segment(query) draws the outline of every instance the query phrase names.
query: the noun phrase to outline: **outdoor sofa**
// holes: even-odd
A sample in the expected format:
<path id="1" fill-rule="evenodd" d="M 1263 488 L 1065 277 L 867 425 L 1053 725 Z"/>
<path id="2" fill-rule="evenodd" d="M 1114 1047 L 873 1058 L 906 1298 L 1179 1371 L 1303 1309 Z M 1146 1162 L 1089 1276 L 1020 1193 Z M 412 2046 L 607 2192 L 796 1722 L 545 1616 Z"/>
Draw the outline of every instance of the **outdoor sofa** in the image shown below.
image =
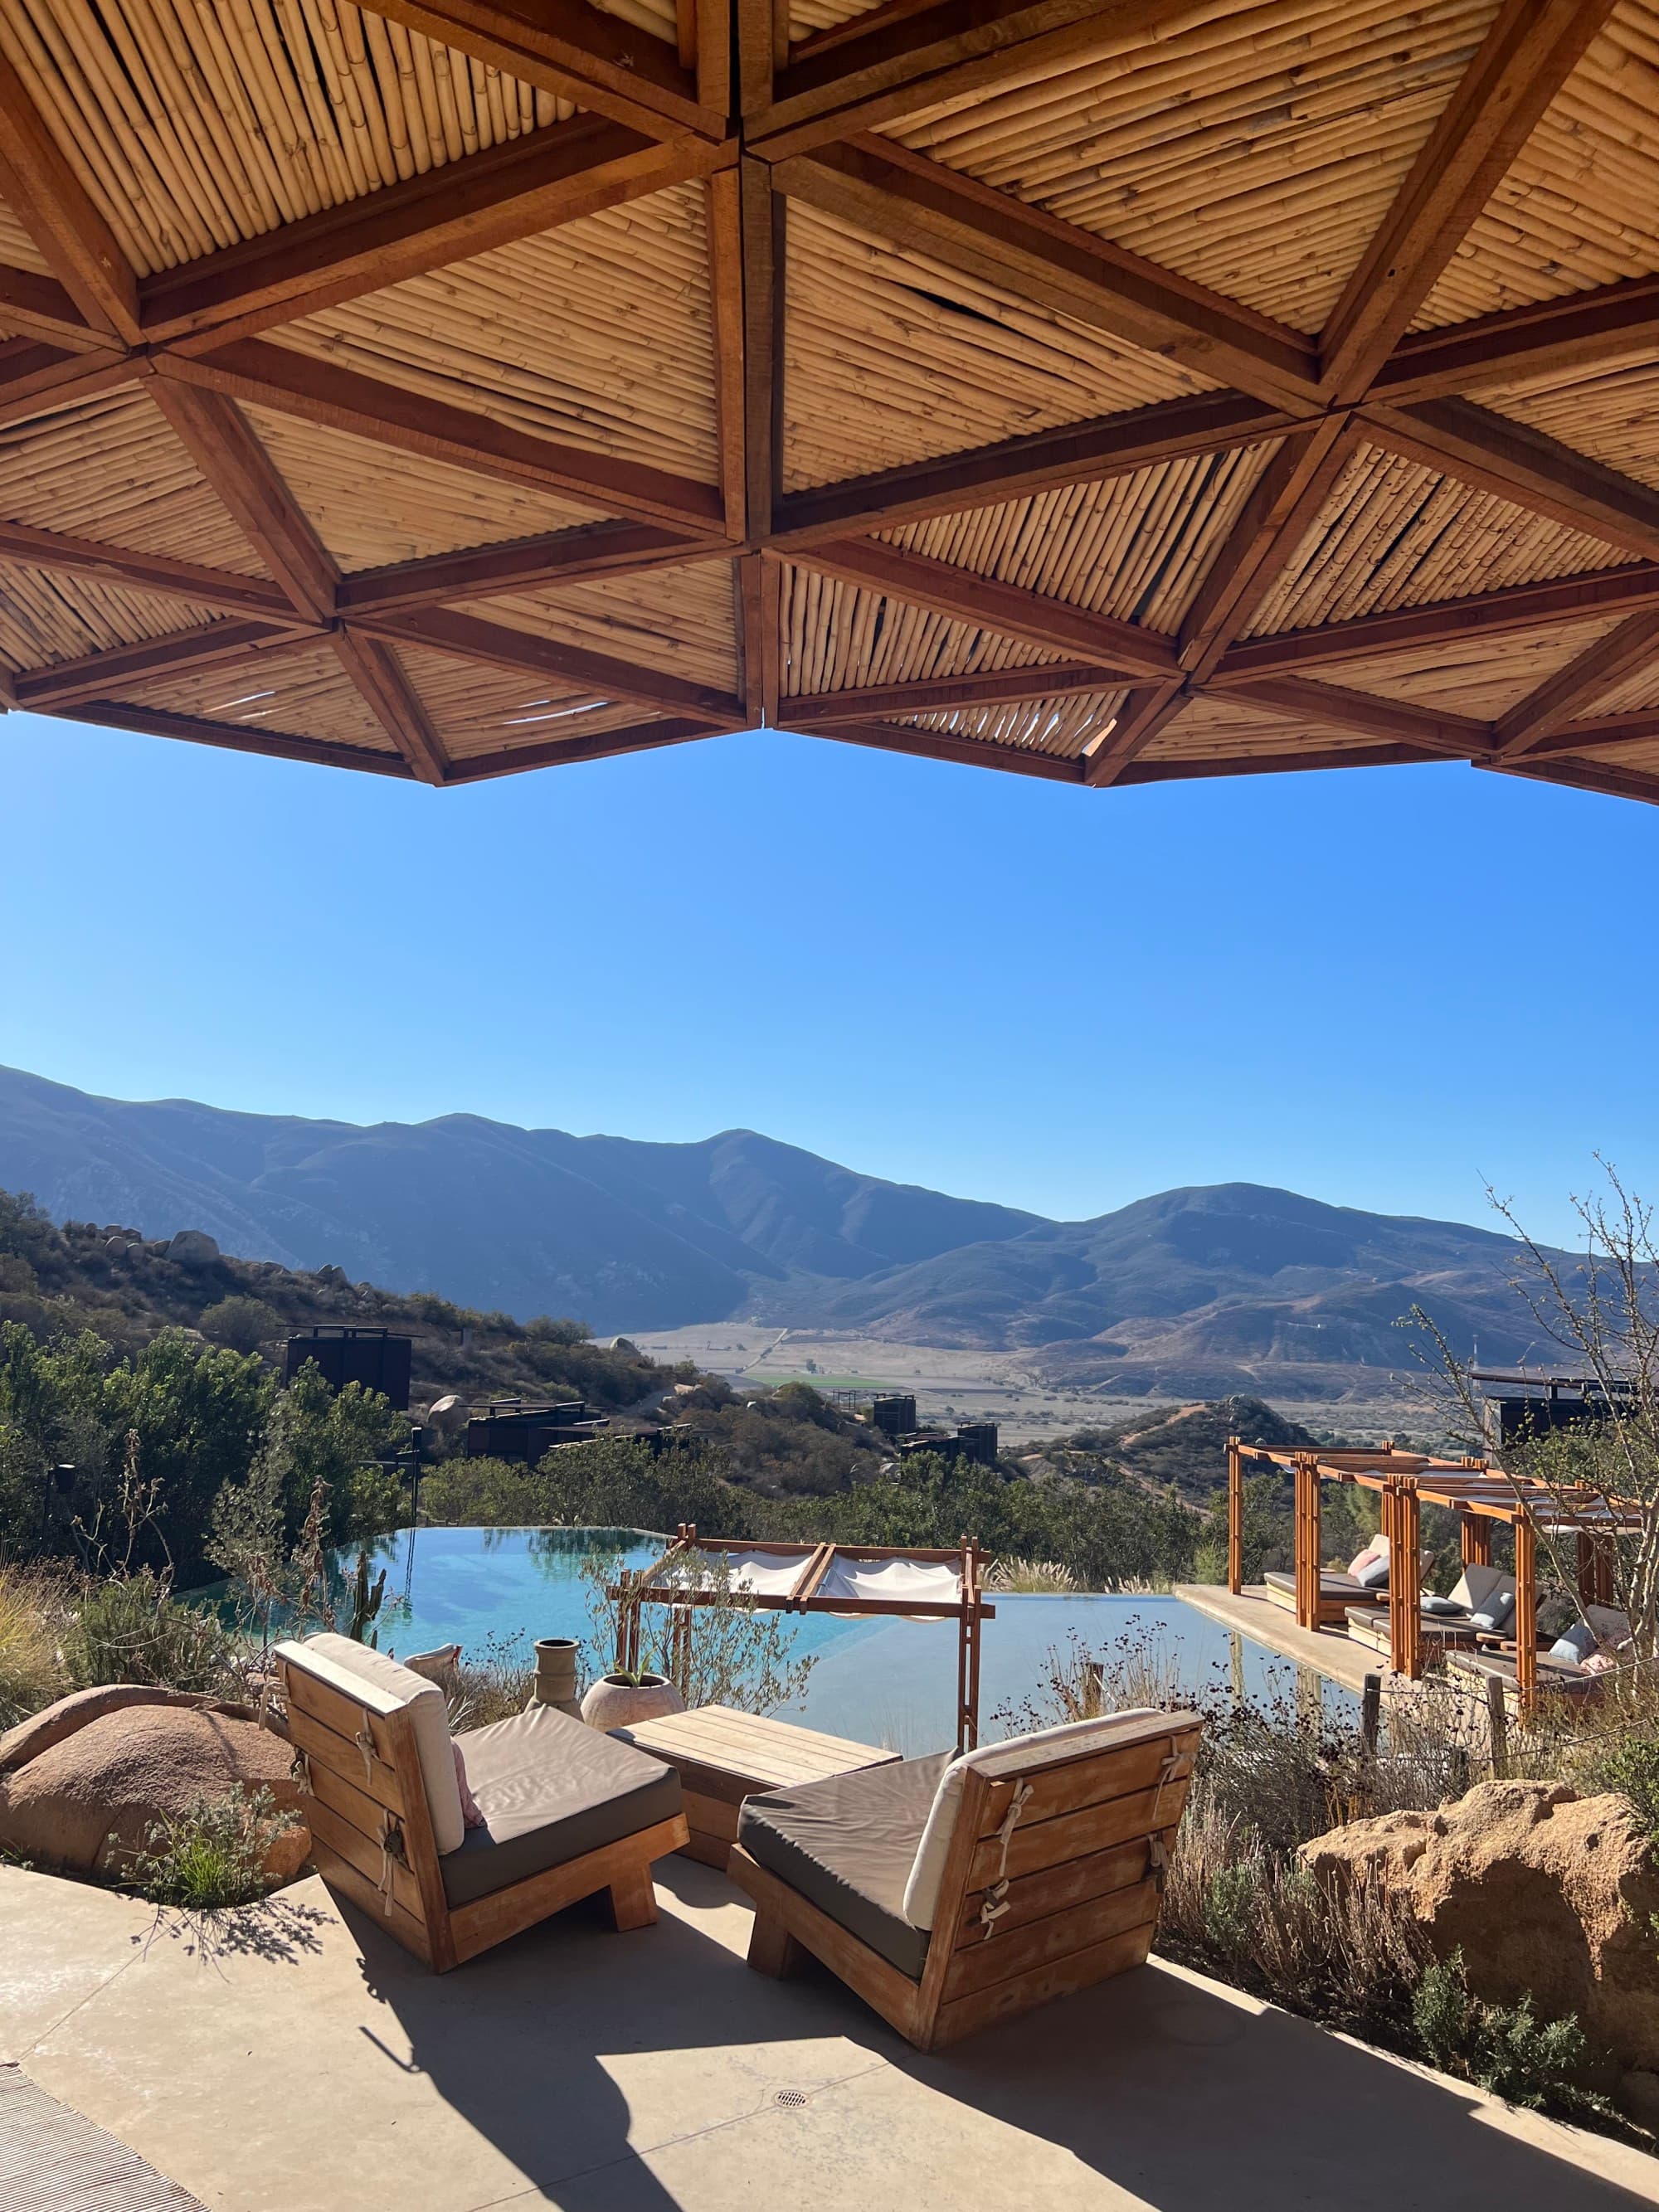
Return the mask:
<path id="1" fill-rule="evenodd" d="M 390 1934 L 436 1971 L 445 1971 L 585 1897 L 607 1890 L 617 1929 L 644 1927 L 657 1918 L 651 1865 L 688 1841 L 679 1778 L 671 1767 L 544 1705 L 452 1738 L 442 1690 L 391 1657 L 339 1635 L 282 1643 L 275 1654 L 290 1738 L 302 1764 L 316 1865 L 327 1883 L 378 1916 Z"/>
<path id="2" fill-rule="evenodd" d="M 727 1870 L 757 1906 L 748 1962 L 758 1971 L 781 1976 L 810 1952 L 918 2047 L 928 2051 L 1146 1962 L 1203 1723 L 1198 1713 L 1145 1711 L 1062 1725 L 951 1759 L 946 1753 L 865 1769 L 745 1801 Z"/>
<path id="3" fill-rule="evenodd" d="M 1536 1672 L 1538 1688 L 1571 1697 L 1593 1698 L 1600 1696 L 1620 1662 L 1602 1655 L 1629 1646 L 1631 1630 L 1628 1616 L 1620 1609 L 1591 1604 L 1583 1608 L 1583 1626 L 1596 1640 L 1582 1656 L 1568 1657 L 1559 1645 L 1537 1650 Z M 1462 1674 L 1518 1688 L 1518 1668 L 1513 1643 L 1487 1638 L 1481 1650 L 1449 1654 L 1447 1666 Z M 1585 1663 L 1593 1655 L 1597 1663 Z"/>
<path id="4" fill-rule="evenodd" d="M 1468 1564 L 1451 1592 L 1443 1597 L 1425 1591 L 1419 1601 L 1419 1635 L 1424 1647 L 1446 1652 L 1474 1650 L 1483 1637 L 1500 1639 L 1513 1626 L 1516 1588 L 1513 1576 L 1487 1564 Z M 1344 1617 L 1348 1635 L 1386 1655 L 1391 1649 L 1390 1626 L 1387 1610 L 1351 1607 Z"/>
<path id="5" fill-rule="evenodd" d="M 1321 1568 L 1317 1622 L 1320 1627 L 1342 1627 L 1351 1610 L 1367 1610 L 1387 1613 L 1389 1540 L 1380 1535 L 1371 1539 L 1358 1559 L 1376 1561 L 1372 1571 L 1363 1579 L 1352 1569 Z M 1294 1613 L 1297 1604 L 1296 1577 L 1291 1571 L 1270 1570 L 1263 1575 L 1263 1587 L 1268 1599 Z"/>

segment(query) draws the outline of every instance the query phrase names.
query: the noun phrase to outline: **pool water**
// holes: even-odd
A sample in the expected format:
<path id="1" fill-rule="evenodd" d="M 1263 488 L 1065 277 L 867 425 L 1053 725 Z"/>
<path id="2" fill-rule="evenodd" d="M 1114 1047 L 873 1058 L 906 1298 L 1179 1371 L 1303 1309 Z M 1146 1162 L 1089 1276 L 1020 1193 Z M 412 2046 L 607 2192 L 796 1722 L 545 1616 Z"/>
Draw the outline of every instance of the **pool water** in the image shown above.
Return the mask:
<path id="1" fill-rule="evenodd" d="M 406 1654 L 457 1641 L 475 1658 L 486 1643 L 524 1638 L 524 1664 L 532 1663 L 528 1643 L 538 1637 L 592 1634 L 582 1562 L 600 1553 L 636 1569 L 659 1557 L 665 1540 L 629 1529 L 428 1528 L 398 1532 L 379 1546 L 376 1565 L 386 1567 L 386 1599 L 377 1625 L 381 1649 Z M 1000 1595 L 983 1633 L 981 1682 L 981 1737 L 990 1741 L 1025 1726 L 1017 1711 L 1044 1680 L 1050 1650 L 1066 1646 L 1073 1631 L 1091 1656 L 1139 1650 L 1156 1666 L 1175 1663 L 1185 1690 L 1207 1698 L 1234 1686 L 1258 1699 L 1318 1694 L 1316 1686 L 1285 1661 L 1173 1596 Z M 813 1653 L 817 1661 L 802 1699 L 779 1715 L 855 1740 L 884 1743 L 912 1756 L 953 1743 L 957 1632 L 956 1622 L 793 1616 L 793 1656 Z M 1346 1694 L 1326 1685 L 1327 1702 L 1349 1703 Z"/>

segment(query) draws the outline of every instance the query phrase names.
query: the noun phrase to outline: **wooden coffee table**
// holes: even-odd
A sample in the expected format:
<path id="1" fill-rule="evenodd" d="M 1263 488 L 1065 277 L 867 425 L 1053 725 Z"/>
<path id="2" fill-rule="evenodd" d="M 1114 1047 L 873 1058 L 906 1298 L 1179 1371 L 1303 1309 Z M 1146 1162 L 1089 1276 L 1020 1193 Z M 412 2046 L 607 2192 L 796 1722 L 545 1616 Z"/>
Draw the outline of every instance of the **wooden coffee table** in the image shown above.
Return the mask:
<path id="1" fill-rule="evenodd" d="M 681 1777 L 690 1839 L 683 1852 L 724 1871 L 737 1834 L 739 1808 L 747 1795 L 795 1786 L 835 1775 L 896 1761 L 902 1754 L 731 1708 L 714 1705 L 641 1723 L 611 1733 L 673 1766 Z"/>

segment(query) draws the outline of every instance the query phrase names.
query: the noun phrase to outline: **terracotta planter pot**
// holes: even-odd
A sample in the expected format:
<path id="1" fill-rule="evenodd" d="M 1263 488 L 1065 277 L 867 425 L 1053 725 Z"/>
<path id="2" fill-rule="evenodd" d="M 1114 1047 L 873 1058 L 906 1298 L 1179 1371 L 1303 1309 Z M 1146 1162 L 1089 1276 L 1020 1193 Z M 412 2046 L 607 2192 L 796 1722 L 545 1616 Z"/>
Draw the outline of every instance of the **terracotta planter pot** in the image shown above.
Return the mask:
<path id="1" fill-rule="evenodd" d="M 677 1687 L 665 1678 L 652 1675 L 638 1686 L 612 1675 L 603 1676 L 590 1686 L 581 1702 L 581 1718 L 589 1725 L 604 1732 L 684 1711 L 684 1701 Z"/>
<path id="2" fill-rule="evenodd" d="M 537 1640 L 534 1648 L 536 1659 L 535 1701 L 564 1709 L 574 1707 L 577 1698 L 577 1667 L 579 1647 L 576 1638 L 552 1638 Z"/>

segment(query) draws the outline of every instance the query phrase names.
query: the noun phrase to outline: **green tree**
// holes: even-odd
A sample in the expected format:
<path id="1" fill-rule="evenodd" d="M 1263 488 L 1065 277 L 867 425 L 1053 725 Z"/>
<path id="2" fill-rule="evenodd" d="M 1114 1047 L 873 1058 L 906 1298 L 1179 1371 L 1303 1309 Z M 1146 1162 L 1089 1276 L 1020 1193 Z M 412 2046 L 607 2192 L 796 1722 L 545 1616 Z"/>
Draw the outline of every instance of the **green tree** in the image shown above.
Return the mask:
<path id="1" fill-rule="evenodd" d="M 283 1334 L 288 1326 L 276 1310 L 264 1301 L 247 1296 L 235 1295 L 226 1297 L 203 1310 L 199 1323 L 201 1334 L 211 1342 L 244 1354 L 258 1352 L 264 1344 Z"/>
<path id="2" fill-rule="evenodd" d="M 314 1492 L 320 1484 L 327 1502 L 327 1534 L 330 1544 L 339 1545 L 383 1534 L 398 1524 L 400 1501 L 398 1478 L 375 1462 L 392 1457 L 408 1441 L 408 1424 L 383 1395 L 353 1382 L 335 1392 L 314 1362 L 307 1361 L 287 1389 L 276 1392 L 252 1468 L 262 1494 L 280 1500 L 284 1546 L 293 1543 L 304 1523 Z"/>

